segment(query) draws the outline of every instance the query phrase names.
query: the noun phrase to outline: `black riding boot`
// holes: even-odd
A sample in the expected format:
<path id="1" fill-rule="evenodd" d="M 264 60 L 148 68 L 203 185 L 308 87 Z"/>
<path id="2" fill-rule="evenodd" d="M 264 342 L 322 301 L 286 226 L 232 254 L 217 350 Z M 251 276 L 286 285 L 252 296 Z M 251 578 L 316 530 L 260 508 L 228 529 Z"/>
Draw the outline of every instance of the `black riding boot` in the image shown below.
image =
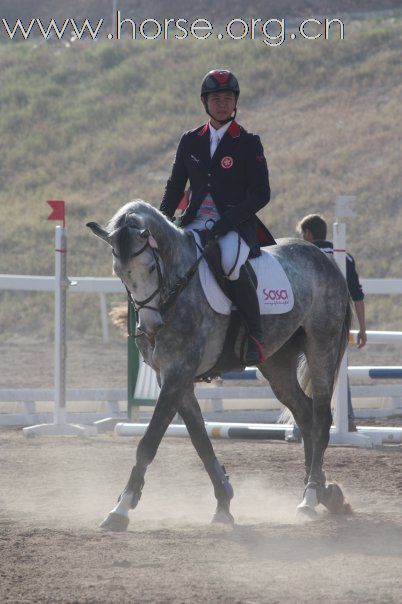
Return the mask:
<path id="1" fill-rule="evenodd" d="M 248 345 L 245 360 L 247 366 L 254 365 L 264 360 L 262 345 L 262 334 L 259 304 L 256 289 L 248 271 L 246 267 L 242 265 L 238 279 L 230 282 L 234 297 L 234 301 L 246 324 L 248 331 Z"/>

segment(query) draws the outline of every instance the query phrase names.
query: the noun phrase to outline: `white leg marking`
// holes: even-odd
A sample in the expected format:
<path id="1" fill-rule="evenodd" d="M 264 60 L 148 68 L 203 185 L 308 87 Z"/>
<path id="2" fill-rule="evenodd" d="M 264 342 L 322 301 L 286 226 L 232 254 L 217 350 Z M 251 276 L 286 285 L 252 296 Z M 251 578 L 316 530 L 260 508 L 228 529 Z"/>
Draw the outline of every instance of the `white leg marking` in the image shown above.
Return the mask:
<path id="1" fill-rule="evenodd" d="M 114 513 L 119 514 L 128 518 L 129 514 L 129 510 L 131 509 L 131 505 L 132 497 L 133 493 L 129 492 L 130 493 L 123 493 L 118 503 L 111 511 L 111 513 Z"/>
<path id="2" fill-rule="evenodd" d="M 316 490 L 315 488 L 307 488 L 305 492 L 304 499 L 298 507 L 299 508 L 307 507 L 313 509 L 318 506 L 318 502 Z"/>

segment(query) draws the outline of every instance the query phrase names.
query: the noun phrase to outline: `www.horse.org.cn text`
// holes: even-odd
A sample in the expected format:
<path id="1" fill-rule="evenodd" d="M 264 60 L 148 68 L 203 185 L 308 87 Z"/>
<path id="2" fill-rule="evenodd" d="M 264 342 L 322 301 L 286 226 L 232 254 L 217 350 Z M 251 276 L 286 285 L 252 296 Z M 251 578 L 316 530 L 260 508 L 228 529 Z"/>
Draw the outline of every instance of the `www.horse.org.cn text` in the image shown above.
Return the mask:
<path id="1" fill-rule="evenodd" d="M 0 38 L 19 41 L 39 36 L 45 39 L 61 40 L 72 36 L 76 39 L 95 40 L 105 39 L 114 40 L 128 39 L 135 40 L 183 40 L 191 38 L 204 41 L 213 38 L 220 40 L 253 40 L 261 42 L 270 47 L 277 47 L 288 41 L 299 39 L 310 41 L 321 39 L 326 40 L 345 40 L 345 23 L 337 18 L 307 18 L 297 23 L 293 20 L 291 26 L 285 18 L 280 19 L 274 18 L 264 20 L 260 18 L 231 18 L 223 26 L 214 25 L 207 18 L 198 18 L 191 20 L 184 18 L 167 18 L 161 19 L 149 18 L 138 20 L 123 16 L 120 10 L 116 10 L 113 26 L 110 19 L 91 20 L 87 18 L 81 21 L 71 18 L 57 22 L 52 18 L 46 20 L 35 17 L 22 23 L 21 18 L 11 22 L 3 18 L 0 25 Z"/>

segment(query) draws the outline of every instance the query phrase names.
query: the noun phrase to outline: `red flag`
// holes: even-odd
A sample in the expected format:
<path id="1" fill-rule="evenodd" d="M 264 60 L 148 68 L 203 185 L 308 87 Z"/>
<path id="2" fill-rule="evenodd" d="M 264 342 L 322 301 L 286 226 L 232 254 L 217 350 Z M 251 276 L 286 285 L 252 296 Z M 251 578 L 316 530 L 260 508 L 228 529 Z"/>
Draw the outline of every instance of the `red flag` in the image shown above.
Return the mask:
<path id="1" fill-rule="evenodd" d="M 63 227 L 65 227 L 65 201 L 61 200 L 48 200 L 47 202 L 51 207 L 53 211 L 52 212 L 48 217 L 48 220 L 59 220 L 63 221 Z"/>

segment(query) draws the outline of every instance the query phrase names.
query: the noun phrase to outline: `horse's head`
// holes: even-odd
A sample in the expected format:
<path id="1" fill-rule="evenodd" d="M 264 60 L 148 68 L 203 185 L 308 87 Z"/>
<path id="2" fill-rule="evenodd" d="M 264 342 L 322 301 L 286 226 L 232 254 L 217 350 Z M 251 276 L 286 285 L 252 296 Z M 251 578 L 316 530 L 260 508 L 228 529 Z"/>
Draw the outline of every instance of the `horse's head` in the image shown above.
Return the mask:
<path id="1" fill-rule="evenodd" d="M 113 269 L 116 275 L 121 279 L 128 289 L 137 308 L 140 312 L 140 328 L 147 333 L 155 333 L 163 323 L 161 316 L 158 311 L 158 307 L 160 300 L 160 290 L 162 285 L 163 269 L 157 249 L 158 247 L 156 241 L 148 228 L 142 228 L 134 216 L 126 215 L 123 219 L 112 225 L 111 231 L 105 229 L 95 222 L 86 223 L 92 232 L 111 246 L 113 255 Z"/>

